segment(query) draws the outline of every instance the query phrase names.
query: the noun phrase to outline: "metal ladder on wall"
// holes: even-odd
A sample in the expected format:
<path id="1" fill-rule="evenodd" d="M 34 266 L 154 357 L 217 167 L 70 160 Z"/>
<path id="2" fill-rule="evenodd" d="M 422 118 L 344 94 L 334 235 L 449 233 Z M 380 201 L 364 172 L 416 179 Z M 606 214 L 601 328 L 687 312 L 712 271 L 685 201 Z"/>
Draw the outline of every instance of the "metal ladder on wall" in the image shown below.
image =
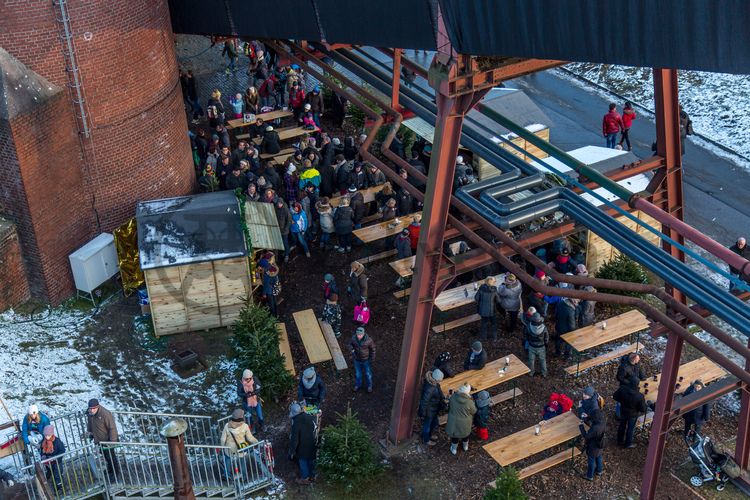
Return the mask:
<path id="1" fill-rule="evenodd" d="M 111 499 L 165 498 L 174 496 L 172 469 L 166 442 L 159 432 L 164 423 L 174 418 L 181 418 L 188 423 L 185 439 L 189 471 L 196 498 L 248 498 L 253 492 L 271 485 L 274 481 L 273 468 L 274 464 L 271 443 L 263 441 L 244 449 L 239 455 L 225 455 L 226 447 L 219 446 L 219 428 L 209 417 L 201 416 L 132 412 L 112 412 L 117 422 L 121 440 L 116 443 L 100 443 L 101 448 L 88 440 L 86 434 L 86 416 L 81 412 L 52 419 L 57 435 L 67 445 L 67 452 L 51 460 L 41 461 L 36 451 L 32 454 L 13 456 L 17 467 L 23 477 L 29 500 L 52 498 L 63 500 L 83 499 L 98 495 Z M 109 462 L 115 462 L 119 466 L 108 472 Z M 107 449 L 108 457 L 103 456 L 102 448 Z"/>

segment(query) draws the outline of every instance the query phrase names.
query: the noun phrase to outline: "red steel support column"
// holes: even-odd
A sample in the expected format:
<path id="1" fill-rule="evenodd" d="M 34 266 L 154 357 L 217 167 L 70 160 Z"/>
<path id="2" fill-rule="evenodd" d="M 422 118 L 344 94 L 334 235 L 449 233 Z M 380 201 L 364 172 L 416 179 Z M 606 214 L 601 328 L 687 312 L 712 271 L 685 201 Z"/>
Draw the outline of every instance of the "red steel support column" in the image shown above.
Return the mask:
<path id="1" fill-rule="evenodd" d="M 399 101 L 400 88 L 401 64 L 402 49 L 394 49 L 393 58 L 392 92 L 391 99 L 391 107 L 396 111 L 400 110 Z"/>
<path id="2" fill-rule="evenodd" d="M 473 93 L 454 99 L 437 92 L 437 113 L 432 154 L 423 211 L 422 227 L 418 244 L 411 293 L 408 307 L 389 433 L 389 440 L 394 443 L 399 443 L 411 436 L 415 412 L 415 404 L 423 377 L 422 372 L 434 300 L 438 291 L 438 274 L 440 267 L 442 248 L 455 171 L 455 163 L 464 115 L 470 109 Z"/>
<path id="3" fill-rule="evenodd" d="M 654 92 L 656 112 L 657 154 L 665 159 L 666 178 L 665 183 L 668 212 L 677 218 L 683 220 L 683 195 L 678 92 L 677 71 L 668 69 L 654 69 Z M 675 387 L 683 345 L 683 340 L 673 333 L 669 333 L 662 374 L 649 442 L 646 463 L 644 467 L 641 498 L 650 499 L 655 497 L 666 438 L 670 425 L 670 414 L 675 393 Z M 663 249 L 684 262 L 684 252 L 663 241 Z M 674 240 L 683 245 L 684 240 L 677 232 L 663 226 L 662 230 Z M 686 304 L 686 296 L 666 283 L 667 290 L 677 299 Z"/>

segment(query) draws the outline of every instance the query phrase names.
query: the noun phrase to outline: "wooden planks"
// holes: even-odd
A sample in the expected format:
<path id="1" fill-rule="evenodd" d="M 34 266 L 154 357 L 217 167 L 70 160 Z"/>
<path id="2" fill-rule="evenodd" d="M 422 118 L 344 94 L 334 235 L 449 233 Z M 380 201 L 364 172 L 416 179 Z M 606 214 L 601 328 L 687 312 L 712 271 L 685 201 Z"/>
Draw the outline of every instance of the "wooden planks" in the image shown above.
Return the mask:
<path id="1" fill-rule="evenodd" d="M 307 353 L 311 364 L 314 364 L 333 359 L 332 357 L 313 310 L 307 309 L 302 311 L 294 312 L 293 316 Z"/>
<path id="2" fill-rule="evenodd" d="M 280 250 L 284 249 L 283 241 L 281 235 L 274 207 L 272 203 L 255 202 L 245 201 L 245 220 L 253 246 L 257 249 Z"/>
<path id="3" fill-rule="evenodd" d="M 479 286 L 483 285 L 485 280 L 480 280 L 467 285 L 446 290 L 439 294 L 433 303 L 439 310 L 444 311 L 463 306 L 474 302 L 474 298 Z M 504 278 L 504 274 L 500 274 L 495 277 L 498 283 L 503 283 Z"/>
<path id="4" fill-rule="evenodd" d="M 253 120 L 246 122 L 241 118 L 229 120 L 227 123 L 227 129 L 243 128 L 255 124 L 257 119 L 260 118 L 264 121 L 273 121 L 275 120 L 293 116 L 293 112 L 288 110 L 287 111 L 281 110 L 276 110 L 271 112 L 256 114 Z"/>
<path id="5" fill-rule="evenodd" d="M 236 321 L 250 294 L 250 284 L 248 264 L 245 256 L 212 262 L 216 288 L 216 293 L 222 326 L 228 326 Z"/>
<path id="6" fill-rule="evenodd" d="M 267 160 L 276 158 L 280 156 L 289 155 L 293 155 L 295 151 L 295 148 L 287 148 L 281 150 L 277 153 L 268 153 L 260 154 L 260 158 L 263 160 Z M 286 157 L 285 159 L 280 162 L 285 161 Z"/>
<path id="7" fill-rule="evenodd" d="M 216 296 L 216 283 L 214 277 L 213 266 L 211 262 L 205 262 L 183 266 L 185 272 L 183 280 L 183 288 L 188 315 L 188 322 L 191 330 L 209 329 L 221 325 L 220 314 Z"/>
<path id="8" fill-rule="evenodd" d="M 523 394 L 523 392 L 519 389 L 512 389 L 491 397 L 490 400 L 490 406 L 494 406 L 501 403 L 514 398 Z M 447 424 L 447 414 L 440 416 L 438 421 L 441 426 Z"/>
<path id="9" fill-rule="evenodd" d="M 616 256 L 620 252 L 611 245 L 603 238 L 589 230 L 587 244 L 586 265 L 590 275 L 594 275 L 603 264 Z M 636 222 L 625 216 L 621 216 L 616 219 L 621 223 L 653 244 L 659 245 L 660 241 L 659 237 L 642 226 L 636 224 Z M 634 211 L 633 215 L 645 223 L 657 228 L 661 228 L 661 223 L 656 220 L 646 213 L 639 211 Z"/>
<path id="10" fill-rule="evenodd" d="M 675 392 L 679 394 L 685 391 L 694 380 L 700 379 L 706 385 L 726 375 L 726 372 L 719 366 L 707 358 L 703 357 L 681 365 L 678 372 L 677 386 Z M 640 391 L 644 394 L 646 401 L 656 401 L 658 396 L 659 387 L 661 380 L 661 374 L 657 374 L 640 383 Z"/>
<path id="11" fill-rule="evenodd" d="M 302 127 L 290 127 L 283 129 L 278 129 L 279 140 L 284 141 L 292 139 L 317 132 L 314 130 L 309 130 Z M 260 145 L 263 138 L 257 137 L 252 140 L 256 145 Z"/>
<path id="12" fill-rule="evenodd" d="M 466 325 L 480 320 L 480 316 L 477 314 L 473 314 L 468 316 L 456 319 L 439 325 L 435 325 L 432 329 L 433 333 L 440 333 Z"/>
<path id="13" fill-rule="evenodd" d="M 415 264 L 416 258 L 415 256 L 405 258 L 390 262 L 389 264 L 393 269 L 396 272 L 402 277 L 407 277 L 413 275 L 413 269 Z"/>
<path id="14" fill-rule="evenodd" d="M 639 311 L 634 309 L 606 320 L 607 328 L 601 329 L 602 322 L 597 323 L 565 334 L 560 337 L 574 348 L 577 352 L 582 352 L 594 347 L 616 340 L 642 330 L 649 328 L 649 320 Z"/>
<path id="15" fill-rule="evenodd" d="M 358 259 L 358 262 L 365 264 L 373 262 L 387 258 L 393 256 L 398 252 L 394 249 L 389 250 L 375 254 Z"/>
<path id="16" fill-rule="evenodd" d="M 367 224 L 371 222 L 373 222 L 382 218 L 382 213 L 378 212 L 377 212 L 373 214 L 365 217 L 361 220 L 361 224 Z"/>
<path id="17" fill-rule="evenodd" d="M 570 460 L 581 454 L 581 449 L 574 447 L 571 449 L 567 449 L 550 457 L 544 459 L 520 470 L 518 475 L 519 479 L 524 479 L 538 473 L 560 464 L 568 460 Z"/>
<path id="18" fill-rule="evenodd" d="M 410 225 L 414 218 L 415 213 L 398 218 L 398 223 L 394 219 L 358 229 L 353 231 L 354 235 L 364 242 L 367 243 L 392 236 L 398 235 L 401 231 Z"/>
<path id="19" fill-rule="evenodd" d="M 643 344 L 635 343 L 618 348 L 596 357 L 583 361 L 579 364 L 569 366 L 564 369 L 565 372 L 570 375 L 576 375 L 582 371 L 586 370 L 593 367 L 598 366 L 621 357 L 632 352 L 635 352 L 643 348 Z"/>
<path id="20" fill-rule="evenodd" d="M 340 371 L 348 368 L 346 361 L 339 344 L 330 324 L 321 320 L 318 320 L 320 327 L 333 359 L 336 369 Z"/>
<path id="21" fill-rule="evenodd" d="M 571 440 L 580 435 L 578 426 L 580 421 L 573 411 L 569 411 L 546 421 L 542 425 L 542 429 L 540 435 L 535 435 L 535 424 L 527 428 L 483 446 L 485 450 L 500 466 L 505 467 L 540 452 Z"/>
<path id="22" fill-rule="evenodd" d="M 460 373 L 453 377 L 444 379 L 440 386 L 447 395 L 450 390 L 455 391 L 466 382 L 472 386 L 472 393 L 490 388 L 509 381 L 515 378 L 530 373 L 529 368 L 518 358 L 513 354 L 509 354 L 510 363 L 506 372 L 502 376 L 497 372 L 505 367 L 505 356 L 490 362 L 486 364 L 484 368 L 480 370 L 468 370 Z"/>
<path id="23" fill-rule="evenodd" d="M 363 195 L 364 203 L 369 203 L 375 200 L 376 194 L 382 191 L 384 185 L 379 185 L 361 190 L 358 191 Z M 332 197 L 330 201 L 331 206 L 337 207 L 343 197 L 349 195 L 345 194 L 346 195 L 341 195 Z"/>
<path id="24" fill-rule="evenodd" d="M 296 373 L 292 357 L 291 350 L 285 324 L 283 323 L 277 323 L 277 327 L 279 331 L 280 335 L 280 341 L 279 348 L 281 353 L 285 359 L 285 367 L 292 375 L 296 375 Z"/>

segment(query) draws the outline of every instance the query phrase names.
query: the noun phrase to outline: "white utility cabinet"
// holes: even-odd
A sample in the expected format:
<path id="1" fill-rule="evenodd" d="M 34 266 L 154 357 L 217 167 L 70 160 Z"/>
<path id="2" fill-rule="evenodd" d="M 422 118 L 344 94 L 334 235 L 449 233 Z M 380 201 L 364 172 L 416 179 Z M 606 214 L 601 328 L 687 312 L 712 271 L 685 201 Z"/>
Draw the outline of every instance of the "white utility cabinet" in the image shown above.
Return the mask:
<path id="1" fill-rule="evenodd" d="M 118 272 L 117 256 L 113 235 L 109 233 L 102 233 L 82 247 L 69 255 L 71 267 L 76 287 L 79 291 L 91 295 L 94 290 Z"/>

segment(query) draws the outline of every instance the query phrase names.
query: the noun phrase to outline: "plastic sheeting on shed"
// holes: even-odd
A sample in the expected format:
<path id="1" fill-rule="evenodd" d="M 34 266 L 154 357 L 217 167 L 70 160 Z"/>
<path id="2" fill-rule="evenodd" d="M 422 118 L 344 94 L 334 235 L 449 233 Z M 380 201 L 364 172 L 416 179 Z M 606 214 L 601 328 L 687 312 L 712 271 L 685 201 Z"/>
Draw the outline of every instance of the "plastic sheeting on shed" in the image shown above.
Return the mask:
<path id="1" fill-rule="evenodd" d="M 439 0 L 447 31 L 455 49 L 461 53 L 476 55 L 494 55 L 618 64 L 649 67 L 689 69 L 744 74 L 750 74 L 750 3 L 745 0 L 532 0 Z"/>

